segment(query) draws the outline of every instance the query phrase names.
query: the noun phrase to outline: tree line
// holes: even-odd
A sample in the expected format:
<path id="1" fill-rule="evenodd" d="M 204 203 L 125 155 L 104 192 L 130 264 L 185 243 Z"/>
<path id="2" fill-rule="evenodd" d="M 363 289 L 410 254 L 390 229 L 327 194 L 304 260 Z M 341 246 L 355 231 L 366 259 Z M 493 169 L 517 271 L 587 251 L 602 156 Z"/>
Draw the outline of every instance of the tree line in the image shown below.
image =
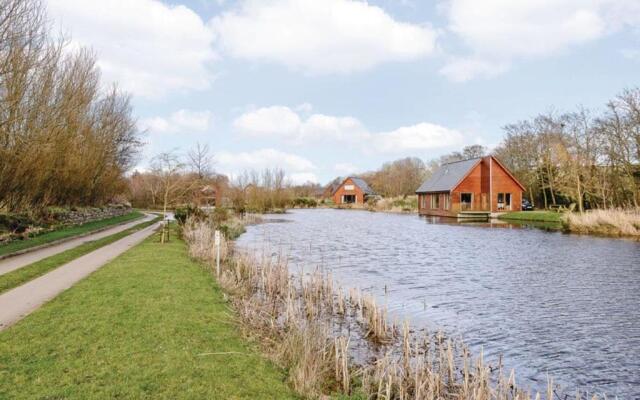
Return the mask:
<path id="1" fill-rule="evenodd" d="M 595 112 L 582 108 L 572 112 L 541 114 L 530 119 L 505 126 L 506 135 L 501 145 L 494 150 L 495 155 L 510 168 L 527 189 L 526 195 L 534 205 L 546 207 L 554 204 L 574 202 L 581 211 L 586 208 L 637 208 L 640 203 L 640 88 L 625 90 L 608 103 L 603 110 Z"/>
<path id="2" fill-rule="evenodd" d="M 100 205 L 126 190 L 124 174 L 131 166 L 140 144 L 129 96 L 114 87 L 103 91 L 95 56 L 88 48 L 71 49 L 66 39 L 52 34 L 43 3 L 38 0 L 0 0 L 0 208 L 9 211 L 24 211 L 38 209 L 51 205 Z"/>

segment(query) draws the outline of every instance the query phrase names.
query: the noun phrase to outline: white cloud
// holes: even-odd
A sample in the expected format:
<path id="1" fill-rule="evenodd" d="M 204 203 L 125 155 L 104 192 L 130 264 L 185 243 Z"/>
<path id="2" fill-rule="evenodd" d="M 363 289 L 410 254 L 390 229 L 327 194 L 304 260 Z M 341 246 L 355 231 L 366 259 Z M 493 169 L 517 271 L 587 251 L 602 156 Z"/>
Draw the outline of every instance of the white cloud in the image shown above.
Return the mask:
<path id="1" fill-rule="evenodd" d="M 312 183 L 318 183 L 319 181 L 317 175 L 313 173 L 304 172 L 302 173 L 293 173 L 288 176 L 289 179 L 295 184 L 303 184 L 311 182 Z"/>
<path id="2" fill-rule="evenodd" d="M 98 63 L 107 81 L 117 82 L 120 87 L 136 95 L 151 98 L 163 97 L 170 92 L 207 89 L 213 78 L 209 65 L 215 58 L 213 47 L 213 33 L 197 14 L 186 6 L 168 6 L 157 0 L 102 0 L 98 1 L 48 0 L 48 10 L 60 29 L 72 36 L 72 45 L 93 47 L 98 56 Z"/>
<path id="3" fill-rule="evenodd" d="M 381 63 L 411 60 L 432 54 L 435 50 L 437 33 L 430 27 L 396 21 L 382 9 L 362 1 L 342 0 L 247 0 L 235 9 L 213 19 L 211 25 L 216 33 L 219 45 L 227 53 L 234 57 L 282 64 L 290 68 L 317 74 L 330 73 L 343 73 L 368 69 Z"/>
<path id="4" fill-rule="evenodd" d="M 350 163 L 338 163 L 334 165 L 334 171 L 341 175 L 347 175 L 359 172 L 362 170 L 358 167 Z"/>
<path id="5" fill-rule="evenodd" d="M 222 172 L 231 174 L 235 173 L 239 173 L 245 170 L 261 170 L 267 168 L 280 168 L 286 171 L 288 175 L 304 173 L 310 173 L 317 168 L 311 161 L 303 157 L 269 148 L 252 151 L 235 153 L 224 151 L 215 154 L 216 168 Z"/>
<path id="6" fill-rule="evenodd" d="M 460 132 L 438 125 L 424 122 L 412 126 L 402 127 L 390 132 L 382 133 L 373 136 L 374 149 L 382 153 L 400 153 L 414 151 L 421 151 L 456 146 L 461 145 L 464 141 L 464 137 Z"/>
<path id="7" fill-rule="evenodd" d="M 340 117 L 320 114 L 314 114 L 305 119 L 287 106 L 272 106 L 257 109 L 243 114 L 234 121 L 234 127 L 241 135 L 256 138 L 284 141 L 288 144 L 299 145 L 311 145 L 321 141 L 329 142 L 333 144 L 357 144 L 360 149 L 381 153 L 399 153 L 415 151 L 422 151 L 459 145 L 465 140 L 460 132 L 435 124 L 423 122 L 412 126 L 402 127 L 390 132 L 377 133 L 368 131 L 358 119 L 350 116 L 344 116 Z"/>
<path id="8" fill-rule="evenodd" d="M 309 103 L 305 103 L 307 102 L 300 104 L 295 108 L 297 112 L 298 111 L 305 113 L 310 113 L 313 109 L 312 105 Z"/>
<path id="9" fill-rule="evenodd" d="M 302 122 L 299 116 L 292 110 L 288 107 L 282 106 L 271 106 L 248 112 L 242 115 L 234 121 L 233 125 L 235 129 L 244 134 L 251 137 L 278 136 L 289 139 L 295 139 L 300 133 L 300 129 Z"/>
<path id="10" fill-rule="evenodd" d="M 448 29 L 455 34 L 469 47 L 471 54 L 463 57 L 453 57 L 441 71 L 445 76 L 457 81 L 463 81 L 478 76 L 490 77 L 506 71 L 512 62 L 523 59 L 548 56 L 563 51 L 572 46 L 585 44 L 630 25 L 640 23 L 640 3 L 636 0 L 508 0 L 448 0 L 445 4 L 445 12 L 449 21 Z"/>
<path id="11" fill-rule="evenodd" d="M 272 106 L 257 109 L 243 114 L 234 121 L 233 126 L 238 132 L 248 137 L 263 138 L 275 138 L 289 141 L 293 144 L 299 144 L 324 140 L 357 141 L 367 135 L 366 130 L 356 118 L 350 117 L 338 117 L 319 114 L 310 115 L 307 119 L 303 119 L 300 115 L 290 108 L 285 106 Z"/>
<path id="12" fill-rule="evenodd" d="M 440 71 L 445 76 L 452 81 L 457 82 L 464 82 L 472 79 L 477 76 L 488 78 L 496 76 L 504 72 L 509 68 L 509 63 L 501 62 L 496 63 L 478 58 L 473 58 L 455 58 L 449 61 Z"/>
<path id="13" fill-rule="evenodd" d="M 313 114 L 307 119 L 301 127 L 301 140 L 335 140 L 343 142 L 357 142 L 367 138 L 368 134 L 359 120 L 353 117 L 338 117 L 319 114 Z"/>
<path id="14" fill-rule="evenodd" d="M 205 132 L 212 126 L 213 120 L 211 111 L 198 111 L 182 109 L 172 113 L 167 117 L 155 117 L 143 119 L 139 121 L 139 127 L 143 130 L 147 130 L 153 134 L 172 134 L 177 133 L 184 134 Z"/>

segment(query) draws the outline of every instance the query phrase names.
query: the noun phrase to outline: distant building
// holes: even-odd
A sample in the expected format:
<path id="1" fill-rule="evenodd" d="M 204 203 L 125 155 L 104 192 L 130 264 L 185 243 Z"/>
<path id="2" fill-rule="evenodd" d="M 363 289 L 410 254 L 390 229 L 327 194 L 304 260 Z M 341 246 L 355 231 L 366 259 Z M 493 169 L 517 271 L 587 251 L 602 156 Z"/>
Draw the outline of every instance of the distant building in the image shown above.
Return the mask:
<path id="1" fill-rule="evenodd" d="M 197 202 L 199 206 L 204 207 L 220 206 L 222 203 L 222 191 L 220 186 L 216 185 L 205 185 L 200 189 L 198 198 Z"/>
<path id="2" fill-rule="evenodd" d="M 493 156 L 482 157 L 443 164 L 436 172 L 417 189 L 419 213 L 423 215 L 462 217 L 470 215 L 485 214 L 521 210 L 522 194 L 525 189 L 512 173 Z"/>
<path id="3" fill-rule="evenodd" d="M 375 196 L 375 193 L 363 179 L 354 177 L 347 177 L 341 184 L 334 188 L 331 196 L 335 204 L 364 204 L 369 196 Z"/>

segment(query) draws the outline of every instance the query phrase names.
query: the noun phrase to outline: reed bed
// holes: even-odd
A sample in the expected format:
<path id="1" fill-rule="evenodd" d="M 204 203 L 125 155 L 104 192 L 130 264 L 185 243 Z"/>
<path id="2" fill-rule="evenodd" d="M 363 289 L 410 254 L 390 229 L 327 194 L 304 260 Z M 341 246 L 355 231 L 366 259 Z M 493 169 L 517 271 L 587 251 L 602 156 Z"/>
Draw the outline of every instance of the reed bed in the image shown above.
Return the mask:
<path id="1" fill-rule="evenodd" d="M 583 213 L 573 213 L 567 214 L 565 222 L 568 230 L 572 232 L 587 234 L 595 234 L 600 235 L 630 237 L 640 239 L 640 209 L 631 210 L 613 209 L 608 210 L 594 210 Z"/>
<path id="2" fill-rule="evenodd" d="M 400 325 L 388 322 L 386 307 L 377 304 L 374 297 L 357 289 L 344 290 L 335 284 L 330 274 L 319 268 L 308 274 L 302 271 L 292 274 L 284 257 L 271 255 L 259 257 L 236 253 L 226 244 L 225 263 L 218 281 L 239 317 L 239 325 L 245 334 L 260 343 L 265 353 L 288 371 L 289 382 L 296 391 L 307 398 L 324 398 L 328 395 L 339 394 L 361 398 L 386 400 L 435 399 L 538 400 L 544 398 L 551 400 L 555 395 L 553 381 L 549 381 L 547 392 L 532 394 L 519 388 L 513 370 L 506 374 L 501 365 L 492 366 L 485 363 L 482 353 L 474 358 L 463 341 L 446 337 L 442 332 L 433 333 L 413 331 L 407 321 Z M 186 223 L 184 236 L 189 245 L 191 255 L 215 270 L 211 249 L 212 230 L 203 223 Z"/>
<path id="3" fill-rule="evenodd" d="M 413 196 L 389 198 L 383 198 L 378 200 L 371 204 L 367 204 L 367 209 L 371 211 L 375 211 L 395 213 L 404 213 L 417 212 L 418 208 L 418 203 L 417 196 L 413 195 Z"/>

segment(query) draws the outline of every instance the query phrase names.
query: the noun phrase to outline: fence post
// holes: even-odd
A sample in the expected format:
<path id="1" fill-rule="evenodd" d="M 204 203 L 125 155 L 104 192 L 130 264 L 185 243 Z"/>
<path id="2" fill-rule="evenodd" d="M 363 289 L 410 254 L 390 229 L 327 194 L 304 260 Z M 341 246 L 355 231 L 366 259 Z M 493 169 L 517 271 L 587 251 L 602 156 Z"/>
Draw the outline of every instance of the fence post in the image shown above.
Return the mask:
<path id="1" fill-rule="evenodd" d="M 221 238 L 220 231 L 216 229 L 214 237 L 216 250 L 216 275 L 219 279 L 220 273 L 220 252 Z"/>

